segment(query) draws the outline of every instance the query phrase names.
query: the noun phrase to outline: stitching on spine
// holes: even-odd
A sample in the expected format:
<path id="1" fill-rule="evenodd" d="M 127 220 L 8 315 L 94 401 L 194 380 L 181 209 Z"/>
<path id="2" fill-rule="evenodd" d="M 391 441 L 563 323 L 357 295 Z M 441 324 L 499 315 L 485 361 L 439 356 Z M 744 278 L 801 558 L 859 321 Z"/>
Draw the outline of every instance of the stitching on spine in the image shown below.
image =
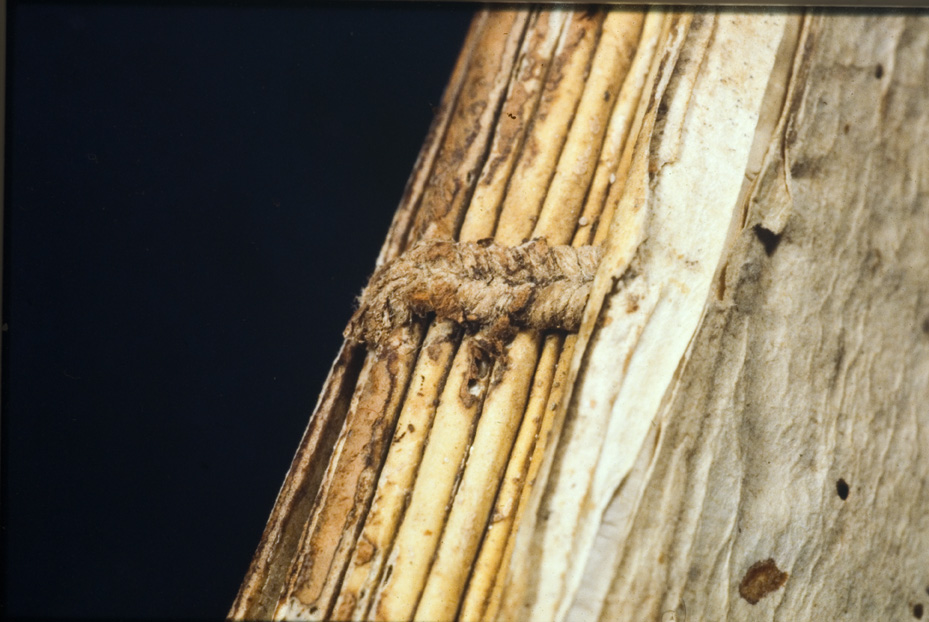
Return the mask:
<path id="1" fill-rule="evenodd" d="M 603 249 L 595 246 L 550 246 L 544 238 L 537 238 L 517 246 L 504 246 L 487 239 L 476 242 L 458 243 L 446 240 L 423 240 L 376 271 L 359 299 L 357 308 L 344 333 L 346 338 L 375 347 L 383 346 L 392 330 L 434 312 L 437 318 L 454 321 L 469 331 L 485 335 L 495 351 L 519 329 L 577 331 Z"/>

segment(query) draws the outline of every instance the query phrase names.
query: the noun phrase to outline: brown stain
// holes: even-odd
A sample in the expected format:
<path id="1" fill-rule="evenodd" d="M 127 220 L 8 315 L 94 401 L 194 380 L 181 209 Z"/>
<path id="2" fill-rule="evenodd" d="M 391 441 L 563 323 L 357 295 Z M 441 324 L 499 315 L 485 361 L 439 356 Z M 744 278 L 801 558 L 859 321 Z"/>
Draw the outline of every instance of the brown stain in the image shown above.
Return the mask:
<path id="1" fill-rule="evenodd" d="M 497 170 L 507 161 L 523 133 L 524 129 L 524 123 L 521 117 L 516 114 L 526 105 L 529 98 L 523 86 L 518 84 L 513 94 L 507 102 L 503 113 L 500 117 L 495 142 L 496 152 L 487 164 L 482 175 L 485 184 L 489 184 L 495 179 Z"/>
<path id="2" fill-rule="evenodd" d="M 647 113 L 652 113 L 650 142 L 654 143 L 658 141 L 662 135 L 669 110 L 668 100 L 671 96 L 668 91 L 672 88 L 669 84 L 666 91 L 659 94 L 654 89 L 650 97 Z M 647 171 L 649 182 L 653 182 L 660 169 L 660 162 L 657 156 L 658 150 L 650 149 L 647 156 L 648 162 Z M 667 51 L 660 62 L 661 67 L 659 71 L 663 70 L 665 66 L 670 60 Z M 678 71 L 677 66 L 671 71 Z"/>
<path id="3" fill-rule="evenodd" d="M 639 308 L 639 297 L 634 294 L 627 294 L 626 299 L 626 313 L 629 314 L 636 312 Z"/>
<path id="4" fill-rule="evenodd" d="M 821 170 L 824 163 L 822 158 L 810 158 L 808 159 L 796 161 L 791 163 L 790 170 L 791 177 L 795 179 L 813 178 L 821 174 Z"/>
<path id="5" fill-rule="evenodd" d="M 529 51 L 523 60 L 520 75 L 506 101 L 497 125 L 493 156 L 488 162 L 482 174 L 483 183 L 489 184 L 496 178 L 498 169 L 506 163 L 523 138 L 530 121 L 530 113 L 534 108 L 535 100 L 539 97 L 540 91 L 536 89 L 528 92 L 525 81 L 535 80 L 544 75 L 546 68 L 550 62 L 550 58 L 536 52 L 550 30 L 554 26 L 551 22 L 551 13 L 543 12 L 531 34 L 532 42 L 528 47 Z"/>
<path id="6" fill-rule="evenodd" d="M 292 596 L 307 606 L 329 606 L 322 599 L 329 573 L 345 562 L 339 550 L 343 534 L 354 529 L 366 513 L 374 493 L 377 472 L 385 454 L 390 439 L 387 433 L 392 420 L 388 414 L 404 387 L 397 384 L 402 381 L 404 364 L 395 349 L 387 348 L 378 353 L 376 362 L 371 369 L 363 399 L 359 400 L 347 417 L 346 425 L 350 426 L 338 464 L 332 471 L 337 474 L 324 494 L 317 498 L 315 511 L 318 517 L 313 531 L 307 534 L 299 561 L 295 564 L 291 582 Z"/>
<path id="7" fill-rule="evenodd" d="M 348 592 L 346 592 L 338 607 L 333 611 L 332 616 L 333 619 L 350 619 L 356 604 L 357 598 L 355 594 Z"/>
<path id="8" fill-rule="evenodd" d="M 726 291 L 726 279 L 728 267 L 728 263 L 724 264 L 719 273 L 716 290 L 716 296 L 718 301 L 722 301 L 724 299 Z"/>
<path id="9" fill-rule="evenodd" d="M 657 157 L 650 156 L 648 159 L 648 174 L 650 182 L 654 180 L 658 173 L 660 169 L 660 163 Z"/>
<path id="10" fill-rule="evenodd" d="M 426 348 L 426 352 L 429 358 L 434 362 L 438 362 L 442 349 L 442 343 L 436 342 L 430 345 Z"/>
<path id="11" fill-rule="evenodd" d="M 372 560 L 378 549 L 365 537 L 362 537 L 358 542 L 356 548 L 356 560 L 358 564 L 366 564 Z"/>
<path id="12" fill-rule="evenodd" d="M 779 569 L 772 557 L 755 563 L 747 571 L 739 586 L 739 593 L 742 598 L 753 605 L 772 592 L 776 591 L 784 585 L 789 575 Z"/>
<path id="13" fill-rule="evenodd" d="M 554 99 L 554 93 L 558 92 L 561 84 L 565 79 L 567 69 L 571 64 L 582 45 L 588 37 L 598 38 L 606 13 L 599 10 L 584 12 L 575 12 L 564 36 L 560 51 L 553 60 L 543 90 L 543 97 L 536 115 L 536 122 L 544 121 L 550 111 L 550 105 Z M 592 59 L 592 52 L 588 64 Z"/>
<path id="14" fill-rule="evenodd" d="M 505 91 L 495 93 L 487 86 L 498 82 L 510 73 L 514 61 L 515 47 L 508 44 L 510 29 L 524 27 L 524 20 L 517 21 L 517 12 L 500 12 L 481 35 L 469 64 L 462 88 L 422 197 L 421 202 L 408 238 L 408 243 L 426 237 L 454 237 L 462 220 L 491 134 L 483 112 L 489 108 L 496 108 Z"/>

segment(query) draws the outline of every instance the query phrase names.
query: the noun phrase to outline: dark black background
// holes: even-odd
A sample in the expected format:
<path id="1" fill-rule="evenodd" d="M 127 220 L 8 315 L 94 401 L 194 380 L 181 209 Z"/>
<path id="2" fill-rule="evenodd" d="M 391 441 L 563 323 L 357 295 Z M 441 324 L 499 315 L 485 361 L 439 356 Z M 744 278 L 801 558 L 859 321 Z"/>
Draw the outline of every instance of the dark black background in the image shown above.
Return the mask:
<path id="1" fill-rule="evenodd" d="M 339 343 L 353 300 L 368 277 L 475 7 L 443 4 L 250 5 L 213 3 L 55 5 L 13 2 L 8 15 L 2 430 L 4 613 L 9 616 L 157 618 L 222 618 L 232 602 Z"/>

